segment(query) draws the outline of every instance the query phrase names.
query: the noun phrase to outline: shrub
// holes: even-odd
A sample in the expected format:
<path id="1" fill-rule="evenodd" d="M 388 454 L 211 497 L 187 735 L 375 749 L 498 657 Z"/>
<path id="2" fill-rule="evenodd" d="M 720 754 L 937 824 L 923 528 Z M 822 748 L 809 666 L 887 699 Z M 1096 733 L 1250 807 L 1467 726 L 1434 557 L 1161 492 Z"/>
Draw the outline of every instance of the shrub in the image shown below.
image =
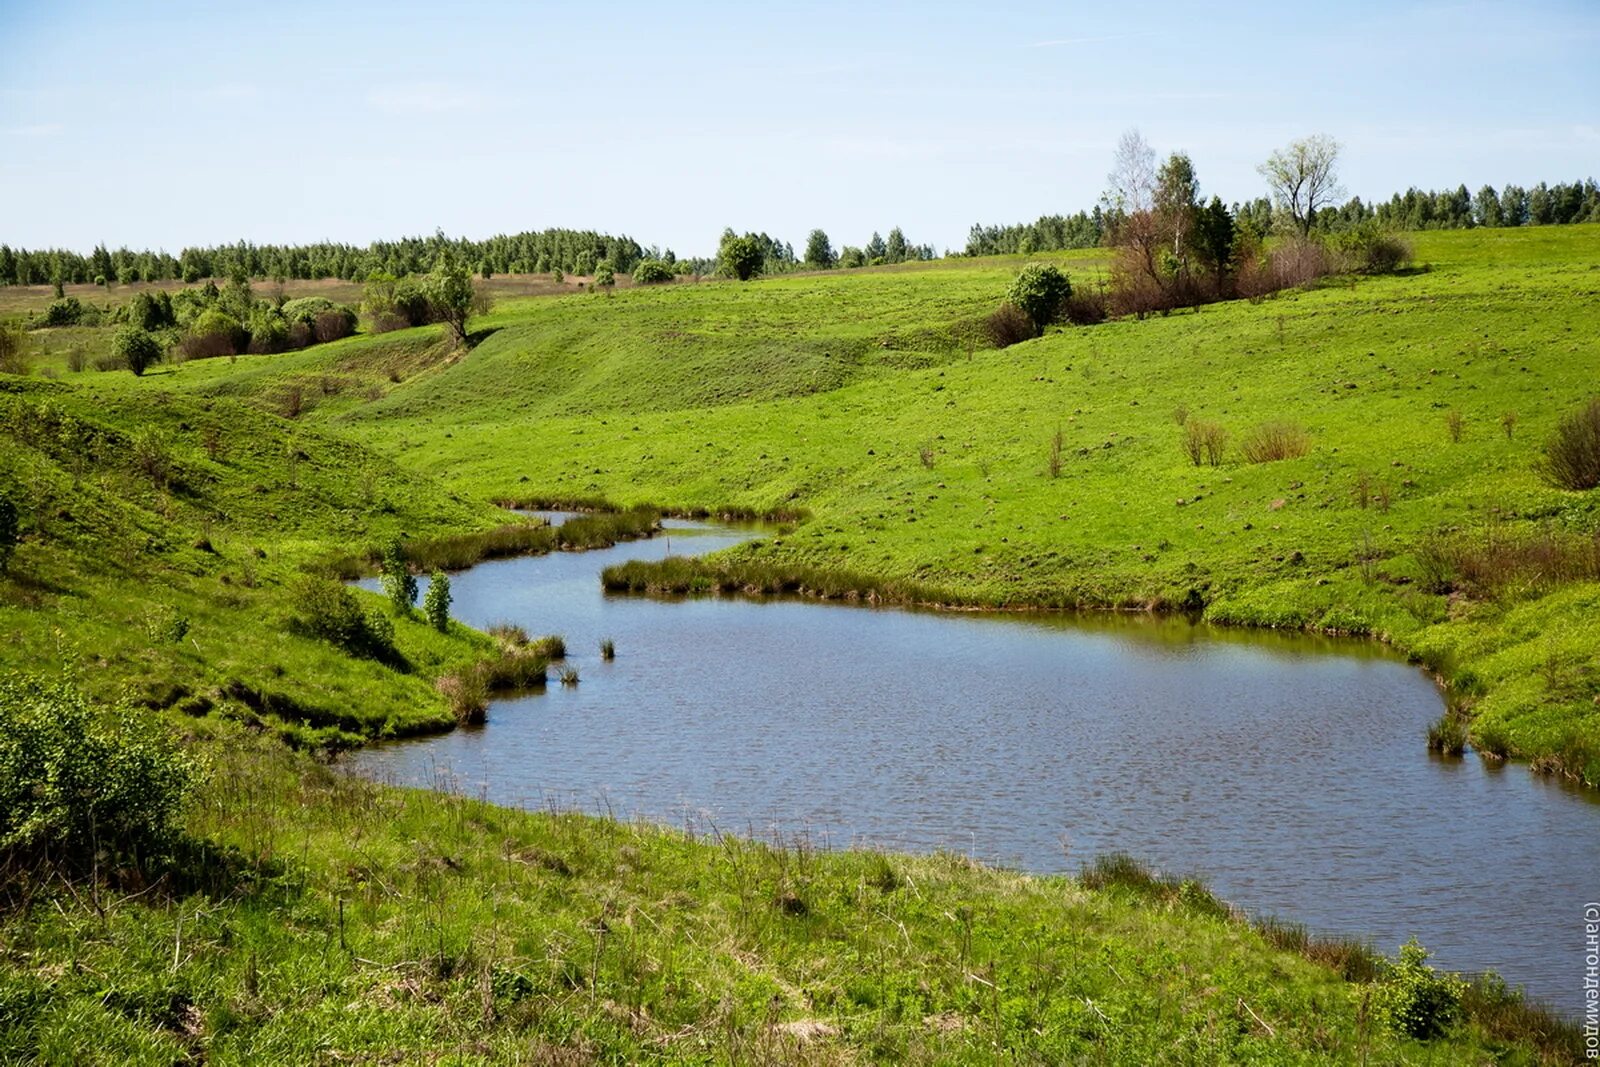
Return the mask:
<path id="1" fill-rule="evenodd" d="M 385 546 L 381 558 L 382 584 L 396 614 L 408 615 L 416 603 L 418 592 L 418 583 L 415 576 L 411 574 L 405 559 L 403 542 L 396 537 Z"/>
<path id="2" fill-rule="evenodd" d="M 1060 319 L 1065 303 L 1072 291 L 1068 276 L 1053 265 L 1029 264 L 1017 275 L 1005 296 L 1008 303 L 1020 309 L 1031 321 L 1035 336 L 1042 334 L 1046 326 Z"/>
<path id="3" fill-rule="evenodd" d="M 83 316 L 83 309 L 79 300 L 73 296 L 52 301 L 46 309 L 43 321 L 44 327 L 57 327 L 77 325 Z"/>
<path id="4" fill-rule="evenodd" d="M 137 376 L 142 375 L 146 368 L 160 360 L 162 353 L 160 344 L 151 333 L 138 326 L 130 325 L 119 329 L 112 340 L 112 355 Z"/>
<path id="5" fill-rule="evenodd" d="M 27 356 L 29 347 L 27 334 L 21 327 L 11 323 L 0 323 L 0 373 L 23 375 L 28 374 L 29 364 Z"/>
<path id="6" fill-rule="evenodd" d="M 289 332 L 290 326 L 281 315 L 274 313 L 257 316 L 251 323 L 248 351 L 255 354 L 269 354 L 281 352 L 291 347 Z"/>
<path id="7" fill-rule="evenodd" d="M 1247 462 L 1254 463 L 1272 462 L 1303 456 L 1310 450 L 1310 439 L 1305 430 L 1296 423 L 1278 420 L 1261 424 L 1252 430 L 1241 442 L 1241 451 Z"/>
<path id="8" fill-rule="evenodd" d="M 348 307 L 339 306 L 322 312 L 317 315 L 312 326 L 312 333 L 317 343 L 325 343 L 347 337 L 354 333 L 358 322 L 357 314 Z"/>
<path id="9" fill-rule="evenodd" d="M 91 706 L 80 692 L 64 684 L 51 685 L 12 674 L 0 678 L 0 865 L 59 863 L 81 870 L 88 868 L 102 851 L 139 862 L 170 843 L 196 775 L 194 766 L 149 718 L 131 709 L 104 709 Z"/>
<path id="10" fill-rule="evenodd" d="M 1378 1016 L 1397 1033 L 1421 1040 L 1426 1040 L 1444 1034 L 1460 1016 L 1460 1005 L 1467 984 L 1455 975 L 1441 975 L 1425 964 L 1429 953 L 1414 939 L 1402 946 L 1399 958 L 1388 977 L 1375 989 L 1375 1004 Z"/>
<path id="11" fill-rule="evenodd" d="M 1544 455 L 1539 464 L 1540 473 L 1553 485 L 1563 489 L 1578 491 L 1600 487 L 1600 396 L 1592 399 L 1582 408 L 1564 417 L 1545 447 Z"/>
<path id="12" fill-rule="evenodd" d="M 8 568 L 10 560 L 20 539 L 20 522 L 19 509 L 9 496 L 0 491 L 0 573 L 4 573 Z"/>
<path id="13" fill-rule="evenodd" d="M 1015 305 L 1007 303 L 1002 305 L 985 319 L 985 330 L 991 343 L 997 348 L 1003 349 L 1035 336 L 1034 326 L 1028 315 Z"/>
<path id="14" fill-rule="evenodd" d="M 760 274 L 765 264 L 765 254 L 761 244 L 754 235 L 735 236 L 730 233 L 724 237 L 719 248 L 718 259 L 720 272 L 746 282 Z"/>
<path id="15" fill-rule="evenodd" d="M 668 283 L 672 282 L 675 276 L 670 266 L 659 260 L 648 259 L 642 261 L 633 268 L 632 279 L 636 285 L 648 285 Z"/>
<path id="16" fill-rule="evenodd" d="M 1228 433 L 1220 424 L 1198 419 L 1186 417 L 1182 425 L 1181 441 L 1183 449 L 1193 465 L 1198 466 L 1205 462 L 1214 467 L 1219 466 L 1226 452 Z"/>
<path id="17" fill-rule="evenodd" d="M 179 350 L 185 359 L 211 358 L 234 355 L 247 348 L 248 335 L 237 319 L 223 311 L 213 308 L 202 312 L 191 322 L 188 333 L 179 344 Z"/>
<path id="18" fill-rule="evenodd" d="M 1451 409 L 1446 413 L 1445 420 L 1447 433 L 1452 443 L 1459 443 L 1462 439 L 1464 428 L 1464 417 L 1458 409 Z"/>
<path id="19" fill-rule="evenodd" d="M 1278 290 L 1306 285 L 1330 273 L 1333 269 L 1329 256 L 1321 244 L 1312 239 L 1290 238 L 1272 250 L 1269 257 L 1272 287 Z"/>
<path id="20" fill-rule="evenodd" d="M 351 655 L 396 665 L 402 661 L 394 645 L 394 628 L 392 623 L 380 614 L 363 610 L 354 594 L 347 588 L 332 580 L 309 576 L 293 591 L 294 614 L 290 629 L 303 635 L 326 641 Z"/>
<path id="21" fill-rule="evenodd" d="M 449 578 L 443 571 L 437 570 L 431 575 L 429 587 L 423 601 L 423 611 L 429 623 L 441 633 L 448 632 L 449 624 L 449 608 L 452 601 Z"/>
<path id="22" fill-rule="evenodd" d="M 141 292 L 135 295 L 127 306 L 126 313 L 127 322 L 144 330 L 152 331 L 177 324 L 170 296 L 162 289 L 154 292 Z"/>
<path id="23" fill-rule="evenodd" d="M 596 264 L 593 281 L 593 286 L 610 289 L 615 286 L 615 273 L 612 264 L 607 260 L 601 260 Z"/>
<path id="24" fill-rule="evenodd" d="M 165 437 L 158 429 L 146 427 L 136 431 L 131 440 L 131 457 L 136 468 L 157 485 L 165 487 L 170 479 L 174 468 L 174 461 Z"/>
<path id="25" fill-rule="evenodd" d="M 1093 325 L 1105 321 L 1110 315 L 1110 305 L 1109 294 L 1102 285 L 1091 289 L 1077 288 L 1073 290 L 1062 305 L 1061 315 L 1064 320 L 1074 325 Z"/>
<path id="26" fill-rule="evenodd" d="M 1410 244 L 1401 238 L 1391 235 L 1385 234 L 1370 242 L 1365 249 L 1364 271 L 1370 274 L 1392 273 L 1405 267 L 1411 262 L 1413 254 Z"/>

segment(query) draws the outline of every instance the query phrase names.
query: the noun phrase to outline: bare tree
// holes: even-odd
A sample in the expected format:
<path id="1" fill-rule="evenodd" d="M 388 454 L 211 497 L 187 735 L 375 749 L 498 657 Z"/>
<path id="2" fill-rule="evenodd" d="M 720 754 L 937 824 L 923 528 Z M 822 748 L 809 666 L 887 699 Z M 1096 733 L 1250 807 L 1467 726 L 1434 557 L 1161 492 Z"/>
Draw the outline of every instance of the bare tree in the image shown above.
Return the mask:
<path id="1" fill-rule="evenodd" d="M 1318 210 L 1335 203 L 1345 195 L 1337 176 L 1338 142 L 1326 135 L 1318 134 L 1296 141 L 1272 154 L 1258 169 L 1268 182 L 1275 202 L 1291 216 L 1303 235 L 1308 235 Z"/>
<path id="2" fill-rule="evenodd" d="M 1105 198 L 1107 208 L 1114 214 L 1134 214 L 1150 210 L 1153 205 L 1156 177 L 1155 153 L 1137 129 L 1130 129 L 1122 135 L 1114 155 L 1112 172 L 1108 175 L 1108 188 Z"/>

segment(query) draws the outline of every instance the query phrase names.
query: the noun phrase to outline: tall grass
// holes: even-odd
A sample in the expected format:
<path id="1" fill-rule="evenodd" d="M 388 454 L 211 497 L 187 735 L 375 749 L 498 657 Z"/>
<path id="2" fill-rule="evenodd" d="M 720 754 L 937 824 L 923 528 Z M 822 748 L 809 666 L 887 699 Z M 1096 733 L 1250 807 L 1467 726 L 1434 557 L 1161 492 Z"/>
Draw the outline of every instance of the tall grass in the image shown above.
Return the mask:
<path id="1" fill-rule="evenodd" d="M 1281 420 L 1273 420 L 1259 425 L 1250 431 L 1240 442 L 1241 452 L 1246 461 L 1253 464 L 1279 461 L 1304 456 L 1310 449 L 1310 439 L 1304 428 L 1293 422 Z"/>

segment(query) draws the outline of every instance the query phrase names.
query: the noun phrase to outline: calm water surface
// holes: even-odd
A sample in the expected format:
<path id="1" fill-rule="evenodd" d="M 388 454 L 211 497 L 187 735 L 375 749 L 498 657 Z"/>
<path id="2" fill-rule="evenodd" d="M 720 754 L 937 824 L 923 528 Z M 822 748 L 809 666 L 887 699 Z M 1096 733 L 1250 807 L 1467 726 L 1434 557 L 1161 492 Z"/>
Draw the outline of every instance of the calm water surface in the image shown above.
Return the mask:
<path id="1" fill-rule="evenodd" d="M 494 703 L 487 727 L 366 749 L 350 759 L 363 774 L 423 785 L 445 771 L 461 789 L 504 805 L 569 807 L 742 833 L 808 834 L 814 843 L 924 851 L 942 847 L 1038 872 L 1074 871 L 1096 853 L 1124 850 L 1169 871 L 1201 873 L 1224 899 L 1328 932 L 1361 935 L 1389 954 L 1413 933 L 1450 969 L 1495 971 L 1570 1014 L 1581 993 L 1584 903 L 1600 897 L 1600 808 L 1590 796 L 1526 770 L 1429 756 L 1421 735 L 1443 706 L 1432 681 L 1368 643 L 1221 631 L 1170 620 L 942 614 L 788 601 L 605 597 L 597 574 L 613 562 L 710 552 L 748 538 L 749 532 L 673 521 L 663 536 L 606 550 L 489 562 L 452 577 L 455 616 L 477 627 L 503 620 L 566 637 L 581 684 Z M 600 638 L 616 640 L 617 660 L 600 660 Z"/>

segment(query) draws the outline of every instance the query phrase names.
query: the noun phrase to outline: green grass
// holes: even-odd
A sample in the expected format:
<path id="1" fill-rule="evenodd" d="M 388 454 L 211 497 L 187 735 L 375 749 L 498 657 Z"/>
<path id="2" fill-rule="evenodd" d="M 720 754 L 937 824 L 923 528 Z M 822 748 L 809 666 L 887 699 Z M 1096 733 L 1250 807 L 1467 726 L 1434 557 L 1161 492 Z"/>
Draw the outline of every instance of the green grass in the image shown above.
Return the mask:
<path id="1" fill-rule="evenodd" d="M 523 529 L 488 501 L 609 501 L 693 513 L 783 516 L 780 533 L 706 560 L 614 572 L 621 584 L 702 591 L 752 588 L 966 605 L 1201 609 L 1213 622 L 1362 634 L 1395 642 L 1447 676 L 1476 747 L 1600 784 L 1600 584 L 1523 573 L 1451 596 L 1434 590 L 1430 547 L 1485 537 L 1587 539 L 1600 527 L 1600 501 L 1544 486 L 1532 465 L 1556 419 L 1590 395 L 1600 350 L 1600 227 L 1418 235 L 1423 272 L 1049 335 L 999 352 L 970 339 L 1022 261 L 1017 257 L 503 302 L 465 353 L 440 345 L 437 328 L 351 338 L 298 353 L 189 363 L 147 375 L 67 371 L 66 350 L 102 346 L 109 331 L 41 332 L 39 366 L 56 380 L 0 378 L 0 484 L 22 504 L 25 538 L 0 585 L 0 666 L 67 676 L 102 699 L 125 693 L 184 732 L 211 772 L 189 826 L 197 852 L 153 889 L 125 871 L 92 885 L 54 883 L 0 918 L 0 1060 L 134 1062 L 417 1058 L 544 1061 L 989 1061 L 1001 1050 L 1031 1061 L 1561 1062 L 1572 1036 L 1483 985 L 1466 1026 L 1427 1046 L 1385 1034 L 1370 1015 L 1371 956 L 1282 925 L 1250 926 L 1193 883 L 1104 864 L 1083 883 L 985 869 L 956 858 L 810 852 L 566 815 L 516 815 L 462 798 L 354 782 L 296 751 L 456 725 L 451 686 L 527 683 L 561 647 L 398 618 L 399 670 L 297 634 L 290 591 L 306 572 L 360 571 L 376 546 L 399 534 L 423 565 L 562 546 L 570 535 Z M 1298 459 L 1193 467 L 1181 449 L 1177 408 L 1243 436 L 1275 419 L 1303 426 L 1311 447 Z M 581 544 L 648 532 L 638 517 L 596 520 Z M 1090 253 L 1058 257 L 1081 283 L 1104 263 Z M 293 387 L 308 401 L 298 420 L 279 416 Z"/>
<path id="2" fill-rule="evenodd" d="M 1092 890 L 1068 878 L 1032 878 L 974 864 L 955 854 L 912 857 L 863 852 L 819 853 L 799 842 L 774 845 L 563 814 L 519 814 L 456 795 L 382 788 L 315 766 L 267 742 L 235 739 L 210 750 L 212 778 L 190 828 L 211 844 L 166 881 L 147 887 L 101 888 L 93 906 L 35 907 L 26 920 L 0 919 L 0 1058 L 67 1062 L 165 1063 L 203 1056 L 208 1062 L 408 1061 L 436 1056 L 450 1062 L 990 1062 L 999 1054 L 1034 1062 L 1539 1063 L 1537 1048 L 1472 1023 L 1426 1045 L 1386 1033 L 1369 1015 L 1370 988 L 1277 947 L 1189 882 L 1170 894 L 1127 879 Z M 1546 1041 L 1552 1058 L 1573 1046 L 1559 1033 Z"/>

